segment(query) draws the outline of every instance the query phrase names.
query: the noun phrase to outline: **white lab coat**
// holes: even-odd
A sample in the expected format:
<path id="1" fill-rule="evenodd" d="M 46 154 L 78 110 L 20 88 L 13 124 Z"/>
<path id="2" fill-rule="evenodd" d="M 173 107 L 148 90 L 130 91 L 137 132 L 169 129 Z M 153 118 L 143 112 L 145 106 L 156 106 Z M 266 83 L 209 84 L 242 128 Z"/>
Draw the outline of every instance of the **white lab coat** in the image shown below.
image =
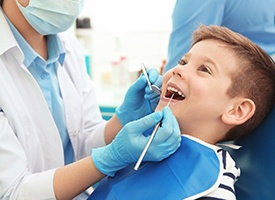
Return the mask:
<path id="1" fill-rule="evenodd" d="M 1 32 L 0 53 L 0 108 L 2 111 L 0 113 L 0 199 L 24 199 L 29 200 L 50 199 L 54 199 L 53 182 L 53 175 L 57 167 L 63 166 L 64 160 L 62 144 L 57 128 L 38 84 L 23 64 L 23 54 L 18 45 L 0 8 L 0 28 Z M 106 122 L 102 118 L 96 100 L 96 96 L 90 79 L 85 70 L 85 63 L 83 55 L 75 39 L 68 35 L 64 33 L 58 35 L 66 48 L 66 54 L 64 67 L 57 66 L 57 72 L 64 103 L 67 127 L 74 151 L 76 159 L 80 159 L 90 154 L 91 148 L 105 145 L 103 134 Z"/>

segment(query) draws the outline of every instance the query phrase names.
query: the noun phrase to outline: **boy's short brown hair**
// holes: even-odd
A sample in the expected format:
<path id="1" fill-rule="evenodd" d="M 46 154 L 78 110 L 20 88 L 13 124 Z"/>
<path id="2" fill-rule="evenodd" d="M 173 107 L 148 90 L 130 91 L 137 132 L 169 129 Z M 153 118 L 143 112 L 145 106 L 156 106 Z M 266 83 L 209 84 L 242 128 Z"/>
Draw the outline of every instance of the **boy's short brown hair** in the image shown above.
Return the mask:
<path id="1" fill-rule="evenodd" d="M 0 0 L 0 6 L 2 6 L 3 2 L 3 0 Z"/>
<path id="2" fill-rule="evenodd" d="M 242 35 L 234 32 L 225 27 L 215 26 L 206 26 L 202 25 L 193 33 L 193 41 L 191 46 L 202 40 L 211 39 L 220 41 L 226 44 L 239 59 L 239 63 L 237 71 L 232 74 L 232 84 L 228 90 L 227 93 L 230 97 L 243 96 L 252 100 L 256 106 L 255 114 L 246 122 L 233 128 L 227 133 L 227 138 L 224 140 L 235 140 L 250 132 L 258 126 L 272 109 L 275 101 L 275 64 L 273 59 L 258 46 Z"/>

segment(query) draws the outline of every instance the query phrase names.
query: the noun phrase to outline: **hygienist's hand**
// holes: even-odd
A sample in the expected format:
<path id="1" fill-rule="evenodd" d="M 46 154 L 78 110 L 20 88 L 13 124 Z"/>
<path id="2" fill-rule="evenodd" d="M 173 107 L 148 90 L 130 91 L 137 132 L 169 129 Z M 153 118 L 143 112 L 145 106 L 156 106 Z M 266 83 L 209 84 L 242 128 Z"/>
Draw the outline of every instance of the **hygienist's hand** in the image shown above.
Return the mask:
<path id="1" fill-rule="evenodd" d="M 147 83 L 147 81 L 144 75 L 142 74 L 130 87 L 126 93 L 122 104 L 117 108 L 115 112 L 117 117 L 122 125 L 123 126 L 129 122 L 135 120 L 139 119 L 147 115 L 153 113 L 159 101 L 160 97 L 160 96 L 151 91 Z M 151 83 L 156 85 L 161 88 L 162 82 L 162 77 L 159 73 L 157 69 L 152 68 L 147 71 Z"/>
<path id="2" fill-rule="evenodd" d="M 167 157 L 176 151 L 180 145 L 181 136 L 178 124 L 169 107 L 165 107 L 162 111 L 156 112 L 149 115 L 143 118 L 129 123 L 122 128 L 113 141 L 113 142 L 106 146 L 92 150 L 92 158 L 94 163 L 98 170 L 107 175 L 112 176 L 116 173 L 115 172 L 125 167 L 129 164 L 137 161 L 145 146 L 149 138 L 144 136 L 142 132 L 151 127 L 156 125 L 160 121 L 162 120 L 161 126 L 159 128 L 143 160 L 146 161 L 160 161 Z"/>

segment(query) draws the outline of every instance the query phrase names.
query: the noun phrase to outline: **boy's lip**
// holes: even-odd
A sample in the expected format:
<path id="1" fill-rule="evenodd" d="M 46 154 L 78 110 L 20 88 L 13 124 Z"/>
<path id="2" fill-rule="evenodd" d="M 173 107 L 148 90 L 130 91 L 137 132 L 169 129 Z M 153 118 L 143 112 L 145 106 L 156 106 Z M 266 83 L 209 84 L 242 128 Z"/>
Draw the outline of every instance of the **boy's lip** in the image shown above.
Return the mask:
<path id="1" fill-rule="evenodd" d="M 168 83 L 166 89 L 164 96 L 167 98 L 171 98 L 172 94 L 174 94 L 173 99 L 174 100 L 176 100 L 181 101 L 185 99 L 185 94 L 183 92 L 176 84 L 172 83 Z"/>

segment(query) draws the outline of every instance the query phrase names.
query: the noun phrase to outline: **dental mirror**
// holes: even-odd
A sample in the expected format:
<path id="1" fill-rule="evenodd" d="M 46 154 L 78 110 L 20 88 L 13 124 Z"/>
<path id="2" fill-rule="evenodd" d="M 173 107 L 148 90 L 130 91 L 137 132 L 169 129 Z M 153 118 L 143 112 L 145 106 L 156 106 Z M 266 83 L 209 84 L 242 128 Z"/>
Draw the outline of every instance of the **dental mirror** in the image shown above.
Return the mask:
<path id="1" fill-rule="evenodd" d="M 157 86 L 153 84 L 151 84 L 149 78 L 145 67 L 143 63 L 141 63 L 142 70 L 145 77 L 147 79 L 148 85 L 150 89 L 151 90 L 157 94 L 160 95 L 161 93 L 161 89 Z"/>

